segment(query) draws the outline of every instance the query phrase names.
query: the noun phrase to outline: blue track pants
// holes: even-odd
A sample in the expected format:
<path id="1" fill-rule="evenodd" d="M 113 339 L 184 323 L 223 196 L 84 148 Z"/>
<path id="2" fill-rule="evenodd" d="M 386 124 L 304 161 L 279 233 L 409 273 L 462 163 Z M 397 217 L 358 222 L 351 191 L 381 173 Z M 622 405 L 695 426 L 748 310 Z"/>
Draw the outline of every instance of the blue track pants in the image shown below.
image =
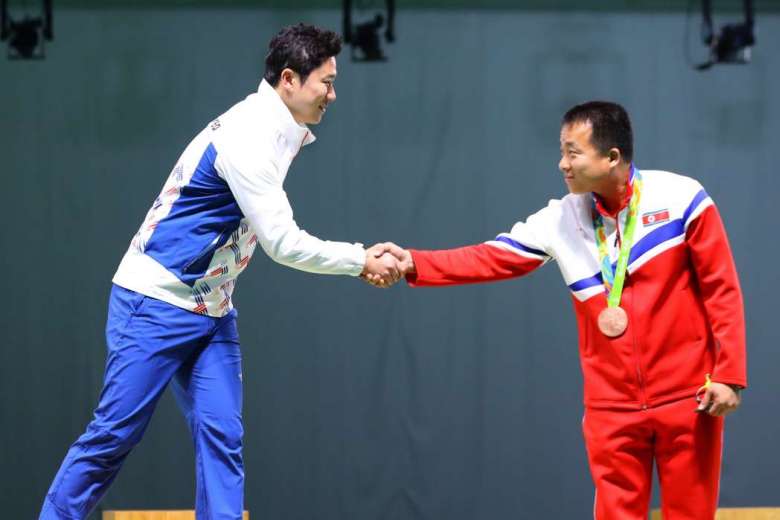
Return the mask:
<path id="1" fill-rule="evenodd" d="M 87 516 L 111 484 L 127 455 L 141 439 L 161 395 L 170 381 L 177 401 L 189 424 L 195 448 L 196 512 L 198 520 L 237 520 L 241 518 L 243 507 L 244 474 L 242 455 L 242 401 L 241 358 L 235 311 L 221 318 L 202 316 L 114 285 L 111 293 L 106 331 L 108 351 L 103 388 L 93 418 L 86 430 L 70 448 L 45 498 L 39 519 L 82 519 Z"/>

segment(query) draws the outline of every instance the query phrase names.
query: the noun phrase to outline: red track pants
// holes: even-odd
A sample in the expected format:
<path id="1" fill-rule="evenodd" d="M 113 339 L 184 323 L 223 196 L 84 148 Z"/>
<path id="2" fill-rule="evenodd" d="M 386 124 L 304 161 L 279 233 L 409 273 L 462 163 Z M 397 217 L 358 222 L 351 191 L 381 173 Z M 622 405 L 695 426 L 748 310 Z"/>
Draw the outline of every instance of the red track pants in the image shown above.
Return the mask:
<path id="1" fill-rule="evenodd" d="M 623 411 L 586 409 L 583 420 L 583 429 L 591 472 L 595 485 L 594 518 L 598 520 L 647 520 L 651 488 L 653 459 L 657 465 L 661 490 L 662 512 L 664 520 L 712 520 L 717 506 L 721 459 L 723 419 L 694 411 L 697 403 L 691 398 L 640 411 Z"/>

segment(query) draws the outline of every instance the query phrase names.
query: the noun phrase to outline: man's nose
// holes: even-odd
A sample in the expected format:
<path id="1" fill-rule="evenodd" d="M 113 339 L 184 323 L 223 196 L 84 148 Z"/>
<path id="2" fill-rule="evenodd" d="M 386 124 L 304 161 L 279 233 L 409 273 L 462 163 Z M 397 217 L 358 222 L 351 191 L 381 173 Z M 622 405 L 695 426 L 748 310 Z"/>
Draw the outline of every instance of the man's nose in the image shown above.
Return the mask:
<path id="1" fill-rule="evenodd" d="M 562 156 L 559 162 L 558 166 L 560 171 L 565 172 L 569 168 L 569 164 L 565 156 Z"/>

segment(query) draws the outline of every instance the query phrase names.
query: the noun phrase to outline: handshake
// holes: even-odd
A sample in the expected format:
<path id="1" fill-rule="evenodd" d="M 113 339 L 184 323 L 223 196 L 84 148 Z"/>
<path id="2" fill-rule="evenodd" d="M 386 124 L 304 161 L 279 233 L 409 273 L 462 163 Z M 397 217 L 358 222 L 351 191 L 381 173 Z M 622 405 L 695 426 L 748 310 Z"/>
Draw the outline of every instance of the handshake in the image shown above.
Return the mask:
<path id="1" fill-rule="evenodd" d="M 394 284 L 407 274 L 416 272 L 412 256 L 410 252 L 391 242 L 377 244 L 366 250 L 366 261 L 364 269 L 360 276 L 366 282 L 376 287 L 387 288 Z"/>

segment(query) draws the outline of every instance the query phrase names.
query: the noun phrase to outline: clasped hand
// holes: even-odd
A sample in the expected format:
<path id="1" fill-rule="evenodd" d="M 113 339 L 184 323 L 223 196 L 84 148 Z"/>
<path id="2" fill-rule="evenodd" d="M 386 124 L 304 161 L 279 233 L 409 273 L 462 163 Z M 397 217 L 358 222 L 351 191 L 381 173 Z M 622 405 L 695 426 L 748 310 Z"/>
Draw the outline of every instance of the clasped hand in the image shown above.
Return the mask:
<path id="1" fill-rule="evenodd" d="M 414 271 L 414 263 L 410 252 L 391 242 L 377 244 L 366 250 L 366 263 L 363 271 L 360 276 L 368 283 L 377 287 L 384 288 L 390 287 L 407 274 Z"/>

